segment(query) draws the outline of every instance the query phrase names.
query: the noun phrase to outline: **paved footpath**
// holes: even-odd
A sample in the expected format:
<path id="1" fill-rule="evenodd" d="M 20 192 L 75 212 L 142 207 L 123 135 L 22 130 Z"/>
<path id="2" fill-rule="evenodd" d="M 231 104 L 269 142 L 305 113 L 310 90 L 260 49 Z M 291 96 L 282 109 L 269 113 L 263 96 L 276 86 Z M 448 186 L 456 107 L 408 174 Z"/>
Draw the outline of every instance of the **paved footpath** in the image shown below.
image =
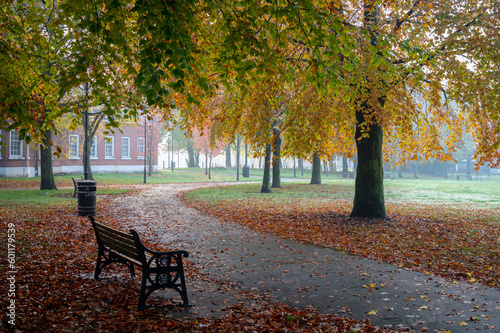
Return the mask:
<path id="1" fill-rule="evenodd" d="M 139 218 L 133 227 L 140 233 L 153 232 L 160 242 L 167 244 L 171 243 L 190 252 L 190 259 L 206 274 L 216 279 L 218 283 L 207 281 L 187 281 L 189 298 L 194 307 L 176 311 L 174 316 L 189 318 L 201 316 L 217 316 L 223 314 L 226 306 L 243 301 L 239 291 L 253 292 L 265 299 L 281 302 L 296 308 L 315 308 L 320 312 L 347 316 L 357 319 L 370 319 L 373 324 L 398 329 L 409 329 L 416 332 L 443 332 L 449 329 L 452 333 L 477 331 L 500 332 L 500 290 L 467 283 L 453 283 L 444 279 L 341 253 L 336 251 L 279 239 L 253 231 L 237 224 L 227 223 L 200 213 L 183 205 L 176 196 L 179 192 L 200 187 L 213 186 L 217 184 L 166 184 L 152 186 L 143 190 L 133 198 L 121 198 L 114 202 L 117 208 L 128 210 Z M 230 289 L 220 289 L 226 282 L 236 287 Z"/>

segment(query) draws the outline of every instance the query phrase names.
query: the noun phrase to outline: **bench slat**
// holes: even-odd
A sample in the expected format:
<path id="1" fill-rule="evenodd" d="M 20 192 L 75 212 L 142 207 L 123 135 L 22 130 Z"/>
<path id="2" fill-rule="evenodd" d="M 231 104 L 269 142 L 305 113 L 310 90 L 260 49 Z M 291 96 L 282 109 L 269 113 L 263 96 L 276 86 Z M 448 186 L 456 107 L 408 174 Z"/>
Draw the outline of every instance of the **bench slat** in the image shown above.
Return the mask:
<path id="1" fill-rule="evenodd" d="M 122 252 L 127 256 L 139 262 L 140 262 L 140 257 L 132 235 L 124 234 L 121 235 L 116 233 L 112 233 L 107 230 L 98 230 L 98 236 L 101 243 L 110 249 L 114 250 L 119 253 Z"/>
<path id="2" fill-rule="evenodd" d="M 112 250 L 109 252 L 113 253 L 118 256 L 126 260 L 131 262 L 140 267 L 142 266 L 141 262 L 140 261 L 133 258 L 127 256 L 121 252 L 119 252 L 115 250 Z"/>
<path id="3" fill-rule="evenodd" d="M 135 246 L 135 242 L 133 237 L 131 234 L 120 231 L 101 225 L 97 225 L 97 230 L 98 228 L 99 233 L 109 235 L 123 239 L 123 241 Z"/>

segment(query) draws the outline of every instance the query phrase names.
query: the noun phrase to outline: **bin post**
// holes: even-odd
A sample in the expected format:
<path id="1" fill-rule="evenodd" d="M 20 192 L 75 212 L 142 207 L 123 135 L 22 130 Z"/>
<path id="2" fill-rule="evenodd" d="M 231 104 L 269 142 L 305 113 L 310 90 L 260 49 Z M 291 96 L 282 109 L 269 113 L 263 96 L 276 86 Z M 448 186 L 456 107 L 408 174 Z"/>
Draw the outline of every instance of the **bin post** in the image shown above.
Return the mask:
<path id="1" fill-rule="evenodd" d="M 96 182 L 92 180 L 82 180 L 77 183 L 78 189 L 78 216 L 88 216 L 90 215 L 95 216 L 96 212 Z"/>

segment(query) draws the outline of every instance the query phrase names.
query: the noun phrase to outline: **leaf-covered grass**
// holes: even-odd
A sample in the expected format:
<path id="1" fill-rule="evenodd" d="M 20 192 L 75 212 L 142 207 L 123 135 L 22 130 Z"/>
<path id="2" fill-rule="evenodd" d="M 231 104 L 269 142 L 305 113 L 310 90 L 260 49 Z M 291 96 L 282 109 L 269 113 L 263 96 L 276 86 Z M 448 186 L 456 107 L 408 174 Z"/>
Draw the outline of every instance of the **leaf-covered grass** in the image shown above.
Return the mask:
<path id="1" fill-rule="evenodd" d="M 465 200 L 458 187 L 451 183 L 422 182 L 420 186 L 426 191 L 414 191 L 418 184 L 397 187 L 387 186 L 385 190 L 395 195 L 386 202 L 389 220 L 371 219 L 352 219 L 348 217 L 352 207 L 353 183 L 346 180 L 327 185 L 286 184 L 280 189 L 274 189 L 272 194 L 259 194 L 260 186 L 256 184 L 200 189 L 186 194 L 186 201 L 195 207 L 230 221 L 244 224 L 261 232 L 271 233 L 279 237 L 331 248 L 448 278 L 452 280 L 465 280 L 500 287 L 500 263 L 498 259 L 500 252 L 500 208 L 497 204 L 500 194 L 496 185 L 465 183 L 469 186 L 477 186 L 479 192 L 490 193 L 488 201 L 483 203 L 481 193 L 476 201 L 473 194 Z"/>

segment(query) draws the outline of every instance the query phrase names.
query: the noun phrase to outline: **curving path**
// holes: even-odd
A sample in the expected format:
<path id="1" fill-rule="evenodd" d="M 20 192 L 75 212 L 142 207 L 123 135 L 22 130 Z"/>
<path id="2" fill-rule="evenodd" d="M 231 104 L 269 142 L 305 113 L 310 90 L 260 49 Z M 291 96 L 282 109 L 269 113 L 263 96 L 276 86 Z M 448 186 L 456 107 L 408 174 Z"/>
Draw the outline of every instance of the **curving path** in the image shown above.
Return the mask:
<path id="1" fill-rule="evenodd" d="M 177 309 L 170 314 L 178 318 L 191 318 L 201 316 L 216 316 L 226 313 L 229 306 L 243 302 L 249 306 L 268 300 L 281 302 L 297 308 L 313 307 L 322 313 L 345 315 L 357 319 L 370 319 L 376 325 L 415 331 L 442 332 L 449 330 L 453 333 L 483 330 L 500 333 L 500 290 L 473 284 L 460 283 L 454 284 L 444 279 L 341 253 L 336 251 L 274 238 L 270 235 L 260 234 L 240 225 L 226 222 L 202 214 L 182 204 L 177 196 L 180 192 L 202 187 L 222 185 L 211 183 L 207 184 L 167 184 L 142 187 L 141 191 L 132 197 L 123 197 L 115 200 L 112 205 L 117 209 L 125 210 L 137 218 L 132 227 L 152 240 L 187 250 L 191 260 L 207 278 L 187 277 L 189 300 L 195 307 L 184 309 Z M 167 290 L 164 297 L 174 297 Z"/>

